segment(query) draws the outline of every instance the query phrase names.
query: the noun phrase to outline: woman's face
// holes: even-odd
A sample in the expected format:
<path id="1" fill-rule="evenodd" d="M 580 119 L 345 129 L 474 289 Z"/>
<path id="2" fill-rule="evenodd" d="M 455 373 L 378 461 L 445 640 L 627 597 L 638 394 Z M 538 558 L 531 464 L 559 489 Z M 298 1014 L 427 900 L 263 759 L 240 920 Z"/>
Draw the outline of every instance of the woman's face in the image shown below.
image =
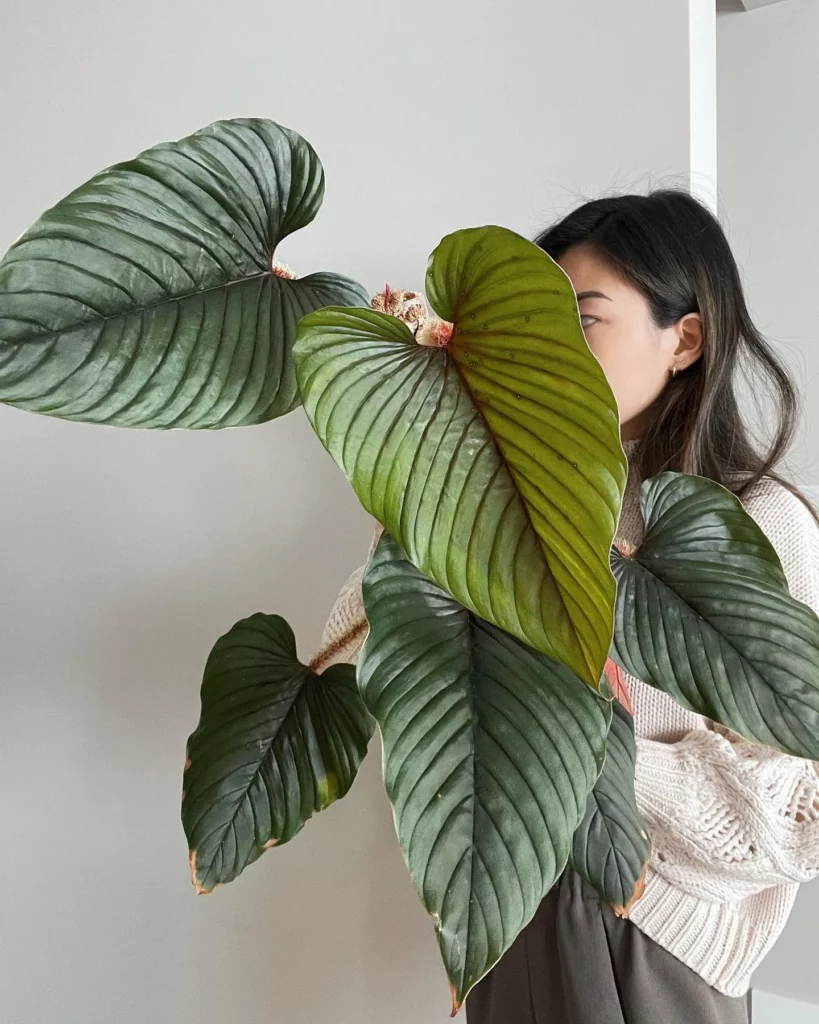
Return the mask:
<path id="1" fill-rule="evenodd" d="M 643 294 L 616 274 L 593 247 L 579 244 L 569 248 L 557 262 L 570 279 L 577 296 L 581 322 L 589 346 L 601 365 L 617 401 L 623 438 L 639 437 L 644 429 L 647 410 L 668 384 L 673 366 L 680 372 L 696 360 L 702 352 L 701 318 L 698 313 L 688 314 L 670 328 L 660 329 L 653 324 L 648 303 Z"/>

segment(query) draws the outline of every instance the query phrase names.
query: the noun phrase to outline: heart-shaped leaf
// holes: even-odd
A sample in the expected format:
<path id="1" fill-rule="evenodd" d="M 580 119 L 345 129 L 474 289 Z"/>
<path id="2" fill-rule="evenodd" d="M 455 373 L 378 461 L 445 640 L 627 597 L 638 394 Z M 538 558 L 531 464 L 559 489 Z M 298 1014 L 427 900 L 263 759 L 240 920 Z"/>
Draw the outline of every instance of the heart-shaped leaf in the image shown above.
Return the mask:
<path id="1" fill-rule="evenodd" d="M 604 901 L 612 905 L 619 916 L 627 916 L 629 908 L 642 891 L 646 866 L 649 858 L 649 842 L 636 803 L 634 778 L 636 762 L 636 748 L 632 715 L 617 701 L 612 704 L 612 717 L 606 745 L 606 757 L 603 769 L 589 797 L 584 818 L 574 835 L 570 860 L 571 866 L 589 882 Z"/>
<path id="2" fill-rule="evenodd" d="M 189 844 L 193 882 L 199 893 L 210 892 L 216 885 L 231 881 L 271 846 L 283 844 L 293 838 L 316 811 L 321 811 L 349 792 L 375 726 L 359 695 L 352 665 L 333 664 L 320 675 L 298 661 L 294 636 L 287 622 L 279 616 L 258 613 L 238 622 L 216 642 L 206 664 L 201 692 L 202 710 L 198 726 L 188 741 L 181 817 Z"/>
<path id="3" fill-rule="evenodd" d="M 392 533 L 415 565 L 470 610 L 534 647 L 558 658 L 594 687 L 598 685 L 610 645 L 615 587 L 608 562 L 627 472 L 615 401 L 600 365 L 589 350 L 580 325 L 575 294 L 564 271 L 540 248 L 506 228 L 490 226 L 459 231 L 445 237 L 431 256 L 426 285 L 433 308 L 455 327 L 445 349 L 419 345 L 404 321 L 376 310 L 321 310 L 302 319 L 294 351 L 298 381 L 306 412 L 323 444 L 344 471 L 366 509 Z"/>
<path id="4" fill-rule="evenodd" d="M 678 703 L 748 738 L 798 756 L 819 759 L 819 619 L 807 605 L 791 597 L 775 548 L 735 495 L 710 479 L 666 471 L 642 483 L 640 498 L 646 529 L 643 545 L 631 558 L 613 550 L 612 563 L 618 586 L 613 656 L 630 674 L 669 693 Z"/>
<path id="5" fill-rule="evenodd" d="M 300 317 L 319 307 L 367 304 L 367 293 L 349 278 L 324 272 L 293 280 L 273 271 L 273 254 L 281 239 L 312 221 L 322 203 L 325 175 L 315 152 L 301 136 L 266 119 L 218 120 L 187 138 L 153 147 L 132 160 L 105 169 L 45 213 L 11 248 L 0 264 L 0 401 L 29 410 L 69 419 L 131 427 L 209 428 L 256 424 L 288 412 L 299 404 L 290 351 Z"/>
<path id="6" fill-rule="evenodd" d="M 472 986 L 495 964 L 529 920 L 567 862 L 572 838 L 602 765 L 611 705 L 565 667 L 468 612 L 403 558 L 395 541 L 385 532 L 364 575 L 363 591 L 370 631 L 359 658 L 359 686 L 364 702 L 382 730 L 384 779 L 403 856 L 423 904 L 435 921 L 435 930 L 450 982 L 454 1015 Z"/>

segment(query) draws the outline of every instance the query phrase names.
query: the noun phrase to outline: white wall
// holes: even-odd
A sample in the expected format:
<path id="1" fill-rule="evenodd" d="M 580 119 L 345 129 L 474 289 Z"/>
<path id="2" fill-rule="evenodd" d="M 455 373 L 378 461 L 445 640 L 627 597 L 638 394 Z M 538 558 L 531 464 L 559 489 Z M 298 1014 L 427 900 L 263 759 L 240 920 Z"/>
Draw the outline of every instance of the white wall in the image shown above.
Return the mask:
<path id="1" fill-rule="evenodd" d="M 370 523 L 299 413 L 265 427 L 214 433 L 149 433 L 67 423 L 0 407 L 2 713 L 0 717 L 0 878 L 0 1020 L 5 1024 L 247 1024 L 252 1023 L 427 1024 L 448 1019 L 449 994 L 429 919 L 413 893 L 396 842 L 381 782 L 378 740 L 351 795 L 315 819 L 294 842 L 268 854 L 235 883 L 204 899 L 192 894 L 178 809 L 185 738 L 197 722 L 200 673 L 212 642 L 237 619 L 258 609 L 286 614 L 309 655 L 337 587 L 367 549 Z M 535 2 L 531 0 L 421 0 L 408 7 L 366 0 L 327 2 L 144 0 L 138 4 L 3 0 L 0 9 L 0 248 L 4 248 L 48 205 L 105 165 L 224 116 L 269 116 L 302 132 L 319 150 L 329 178 L 324 212 L 313 227 L 281 247 L 280 257 L 303 273 L 322 267 L 350 273 L 369 288 L 422 286 L 428 253 L 448 230 L 495 221 L 529 234 L 589 194 L 668 180 L 685 181 L 689 157 L 686 0 Z"/>
<path id="2" fill-rule="evenodd" d="M 689 0 L 689 93 L 690 157 L 689 172 L 691 192 L 715 214 L 718 208 L 718 155 L 716 25 L 717 20 L 714 0 Z"/>
<path id="3" fill-rule="evenodd" d="M 755 990 L 753 997 L 753 1024 L 819 1024 L 819 1007 L 813 1004 L 787 998 L 766 992 Z"/>
<path id="4" fill-rule="evenodd" d="M 805 395 L 805 420 L 793 462 L 793 475 L 806 483 L 819 483 L 819 323 L 815 308 L 816 279 L 819 274 L 819 213 L 815 168 L 819 152 L 819 139 L 813 127 L 819 115 L 819 7 L 814 0 L 790 0 L 743 14 L 721 14 L 718 20 L 719 176 L 725 223 L 745 279 L 752 312 L 764 333 L 773 340 L 795 371 Z M 819 976 L 815 968 L 816 922 L 819 917 L 819 879 L 803 886 L 786 929 L 755 975 L 755 986 L 819 1004 Z M 784 1013 L 776 1020 L 791 1021 Z"/>
<path id="5" fill-rule="evenodd" d="M 819 483 L 819 322 L 815 309 L 815 283 L 819 269 L 819 204 L 817 200 L 815 167 L 819 153 L 819 136 L 813 128 L 819 115 L 819 5 L 813 0 L 789 0 L 745 13 L 721 13 L 718 18 L 718 82 L 720 211 L 745 279 L 752 313 L 763 332 L 774 340 L 795 371 L 805 393 L 805 423 L 793 463 L 795 474 L 806 482 Z M 815 989 L 819 999 L 819 977 Z"/>

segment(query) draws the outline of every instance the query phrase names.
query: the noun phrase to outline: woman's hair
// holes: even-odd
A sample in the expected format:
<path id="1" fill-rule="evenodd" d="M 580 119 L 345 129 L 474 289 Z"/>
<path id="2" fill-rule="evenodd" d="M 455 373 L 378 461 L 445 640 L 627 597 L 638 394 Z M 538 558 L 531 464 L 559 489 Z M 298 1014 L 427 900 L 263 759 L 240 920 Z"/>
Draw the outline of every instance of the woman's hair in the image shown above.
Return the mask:
<path id="1" fill-rule="evenodd" d="M 653 406 L 649 426 L 635 456 L 645 477 L 668 469 L 710 477 L 742 497 L 763 475 L 774 478 L 802 500 L 819 520 L 815 510 L 801 492 L 775 470 L 791 444 L 798 417 L 797 393 L 788 371 L 751 320 L 745 301 L 739 271 L 723 229 L 711 211 L 682 188 L 662 188 L 645 195 L 628 194 L 590 200 L 535 237 L 535 243 L 557 261 L 573 244 L 591 245 L 615 272 L 646 296 L 655 325 L 664 330 L 689 312 L 701 313 L 704 341 L 702 356 L 671 379 Z M 773 410 L 773 429 L 766 440 L 755 439 L 741 412 L 736 390 L 743 372 L 755 395 L 764 394 Z"/>

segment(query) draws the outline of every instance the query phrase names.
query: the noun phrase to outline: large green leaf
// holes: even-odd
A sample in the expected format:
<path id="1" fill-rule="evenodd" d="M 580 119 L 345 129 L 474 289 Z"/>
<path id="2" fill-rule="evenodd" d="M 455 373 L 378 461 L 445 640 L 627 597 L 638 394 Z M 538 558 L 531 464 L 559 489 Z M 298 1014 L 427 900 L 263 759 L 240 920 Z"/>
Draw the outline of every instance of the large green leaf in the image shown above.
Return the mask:
<path id="1" fill-rule="evenodd" d="M 333 664 L 320 675 L 298 662 L 293 632 L 282 617 L 258 613 L 240 621 L 217 641 L 207 661 L 201 692 L 202 710 L 198 726 L 188 741 L 181 816 L 190 847 L 192 878 L 198 893 L 210 892 L 216 885 L 231 881 L 271 846 L 284 844 L 295 836 L 314 812 L 322 810 L 349 792 L 375 726 L 360 698 L 352 665 Z"/>
<path id="2" fill-rule="evenodd" d="M 45 213 L 11 248 L 0 264 L 0 401 L 28 410 L 76 420 L 133 427 L 209 428 L 256 424 L 288 412 L 299 404 L 290 351 L 299 317 L 322 306 L 367 305 L 367 293 L 349 278 L 323 272 L 292 280 L 272 272 L 273 254 L 281 239 L 312 221 L 322 203 L 325 176 L 313 148 L 295 132 L 262 118 L 218 121 L 185 138 L 153 147 L 132 160 L 104 170 Z"/>
<path id="3" fill-rule="evenodd" d="M 643 544 L 632 558 L 613 551 L 612 564 L 618 583 L 615 637 L 611 655 L 631 674 L 667 692 L 682 705 L 748 738 L 798 756 L 819 759 L 819 619 L 810 608 L 790 596 L 776 550 L 736 496 L 711 479 L 666 471 L 641 485 L 640 501 L 647 528 Z"/>
<path id="4" fill-rule="evenodd" d="M 649 842 L 636 803 L 634 778 L 636 762 L 636 747 L 632 715 L 617 701 L 612 703 L 612 717 L 606 745 L 606 757 L 604 767 L 590 795 L 583 820 L 574 835 L 570 860 L 571 866 L 593 886 L 603 900 L 611 905 L 624 917 L 635 898 L 640 895 L 649 854 Z"/>
<path id="5" fill-rule="evenodd" d="M 385 532 L 366 571 L 362 588 L 370 630 L 359 659 L 359 689 L 382 734 L 384 780 L 404 858 L 423 904 L 435 921 L 435 931 L 451 985 L 454 1014 L 472 986 L 495 964 L 529 920 L 567 862 L 573 833 L 583 816 L 587 799 L 603 763 L 610 704 L 560 663 L 540 653 L 468 612 L 403 558 L 395 541 Z"/>
<path id="6" fill-rule="evenodd" d="M 594 687 L 599 682 L 611 640 L 615 588 L 608 561 L 627 471 L 614 396 L 582 333 L 572 284 L 559 266 L 533 243 L 500 226 L 462 230 L 446 236 L 431 255 L 426 287 L 434 309 L 455 327 L 445 349 L 419 345 L 404 321 L 373 310 L 324 309 L 302 319 L 294 351 L 298 381 L 306 411 L 320 439 L 347 476 L 366 509 L 395 536 L 410 560 L 466 607 L 533 646 L 560 659 Z"/>

